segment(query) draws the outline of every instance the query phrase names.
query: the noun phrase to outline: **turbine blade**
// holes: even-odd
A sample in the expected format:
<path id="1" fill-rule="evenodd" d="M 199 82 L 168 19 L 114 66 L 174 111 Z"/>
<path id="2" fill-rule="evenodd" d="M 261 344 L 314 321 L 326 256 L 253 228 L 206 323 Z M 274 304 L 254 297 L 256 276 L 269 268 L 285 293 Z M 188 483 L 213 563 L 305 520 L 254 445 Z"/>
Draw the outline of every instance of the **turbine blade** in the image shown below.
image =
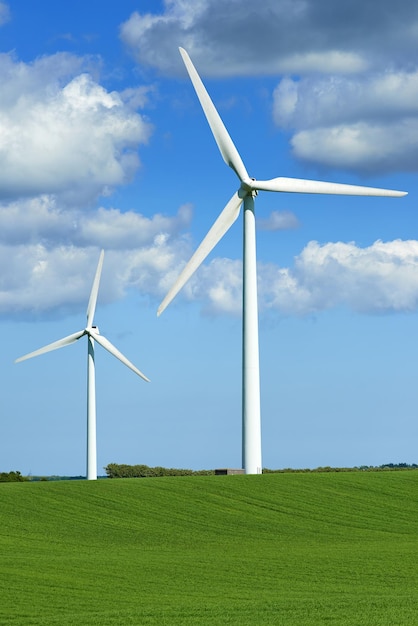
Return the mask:
<path id="1" fill-rule="evenodd" d="M 236 192 L 221 213 L 191 258 L 184 268 L 158 308 L 157 315 L 159 316 L 173 299 L 224 235 L 229 229 L 239 216 L 241 205 L 243 201 L 238 192 Z"/>
<path id="2" fill-rule="evenodd" d="M 15 360 L 15 363 L 17 363 L 40 355 L 66 346 L 71 344 L 75 342 L 79 339 L 85 334 L 85 329 L 77 332 L 59 340 L 45 346 L 37 350 L 27 354 Z"/>
<path id="3" fill-rule="evenodd" d="M 408 192 L 383 189 L 370 187 L 309 180 L 279 177 L 266 181 L 252 181 L 247 185 L 254 189 L 268 191 L 322 194 L 348 195 L 367 196 L 376 196 L 399 197 L 406 195 Z"/>
<path id="4" fill-rule="evenodd" d="M 103 263 L 104 257 L 104 250 L 102 250 L 99 259 L 98 264 L 91 291 L 88 305 L 87 310 L 87 328 L 90 328 L 92 326 L 95 312 L 100 281 Z"/>
<path id="5" fill-rule="evenodd" d="M 123 363 L 135 373 L 147 382 L 151 381 L 118 350 L 112 343 L 103 336 L 99 334 L 93 330 L 90 330 L 89 333 L 93 339 L 109 352 Z"/>
<path id="6" fill-rule="evenodd" d="M 235 172 L 241 181 L 249 179 L 248 174 L 240 156 L 215 107 L 193 64 L 188 54 L 181 46 L 179 50 L 193 85 L 219 149 L 226 164 L 230 166 Z"/>

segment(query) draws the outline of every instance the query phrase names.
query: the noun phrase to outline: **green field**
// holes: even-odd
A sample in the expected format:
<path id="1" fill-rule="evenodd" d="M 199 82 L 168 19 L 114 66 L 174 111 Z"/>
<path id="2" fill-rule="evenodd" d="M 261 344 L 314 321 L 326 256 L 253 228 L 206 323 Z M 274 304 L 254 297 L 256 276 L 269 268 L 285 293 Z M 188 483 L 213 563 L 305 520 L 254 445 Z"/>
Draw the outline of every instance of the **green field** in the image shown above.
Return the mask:
<path id="1" fill-rule="evenodd" d="M 261 476 L 220 476 L 0 484 L 1 528 L 1 575 L 0 624 L 25 626 L 156 625 L 294 625 L 405 626 L 418 624 L 418 471 L 290 474 L 268 474 Z"/>

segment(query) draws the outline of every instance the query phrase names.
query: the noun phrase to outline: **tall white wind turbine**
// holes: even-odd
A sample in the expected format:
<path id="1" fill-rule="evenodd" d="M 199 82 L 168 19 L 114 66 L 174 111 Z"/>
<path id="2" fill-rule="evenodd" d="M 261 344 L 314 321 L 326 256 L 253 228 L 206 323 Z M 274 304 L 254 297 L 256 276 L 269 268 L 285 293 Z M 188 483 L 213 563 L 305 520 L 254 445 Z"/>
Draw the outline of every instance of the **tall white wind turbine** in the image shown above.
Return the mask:
<path id="1" fill-rule="evenodd" d="M 87 324 L 86 328 L 23 356 L 15 360 L 16 363 L 74 343 L 85 335 L 87 336 L 88 350 L 87 373 L 87 480 L 97 480 L 97 455 L 96 432 L 96 406 L 95 373 L 94 346 L 95 341 L 123 363 L 136 374 L 149 383 L 148 378 L 134 365 L 108 340 L 99 333 L 99 329 L 93 323 L 104 257 L 104 250 L 102 250 L 100 256 L 89 299 L 87 310 Z"/>
<path id="2" fill-rule="evenodd" d="M 262 473 L 259 365 L 257 287 L 254 199 L 259 190 L 265 191 L 368 196 L 386 196 L 399 197 L 407 194 L 404 192 L 334 183 L 281 177 L 263 181 L 250 178 L 238 152 L 186 51 L 180 47 L 181 55 L 221 154 L 226 164 L 232 168 L 240 180 L 240 187 L 231 198 L 162 302 L 158 310 L 159 316 L 164 310 L 239 216 L 241 204 L 244 203 L 243 246 L 243 337 L 242 360 L 242 465 L 248 475 Z"/>

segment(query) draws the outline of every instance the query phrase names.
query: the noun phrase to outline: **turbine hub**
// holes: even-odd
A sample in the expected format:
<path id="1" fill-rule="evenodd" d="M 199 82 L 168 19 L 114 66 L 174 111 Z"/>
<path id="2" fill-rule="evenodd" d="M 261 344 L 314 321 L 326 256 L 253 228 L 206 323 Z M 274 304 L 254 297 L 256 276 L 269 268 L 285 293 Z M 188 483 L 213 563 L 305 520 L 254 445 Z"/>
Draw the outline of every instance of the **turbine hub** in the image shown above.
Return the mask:
<path id="1" fill-rule="evenodd" d="M 257 189 L 255 187 L 254 182 L 256 181 L 255 177 L 250 179 L 244 180 L 241 182 L 241 186 L 239 192 L 238 192 L 240 197 L 243 198 L 248 195 L 256 196 L 258 193 Z"/>

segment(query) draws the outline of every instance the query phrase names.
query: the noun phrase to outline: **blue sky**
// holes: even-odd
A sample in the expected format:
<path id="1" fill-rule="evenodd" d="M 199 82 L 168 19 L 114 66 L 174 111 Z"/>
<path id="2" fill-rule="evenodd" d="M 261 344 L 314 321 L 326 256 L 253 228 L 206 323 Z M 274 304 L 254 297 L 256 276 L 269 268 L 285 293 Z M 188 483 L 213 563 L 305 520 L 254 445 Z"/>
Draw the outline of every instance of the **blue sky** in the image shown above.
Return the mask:
<path id="1" fill-rule="evenodd" d="M 418 420 L 418 253 L 416 200 L 418 159 L 418 8 L 408 0 L 392 3 L 351 2 L 266 0 L 256 11 L 252 1 L 179 0 L 103 3 L 13 0 L 0 3 L 0 261 L 1 368 L 2 372 L 0 470 L 37 474 L 84 475 L 86 435 L 86 342 L 15 365 L 13 359 L 84 327 L 88 297 L 101 248 L 106 250 L 96 318 L 100 331 L 152 380 L 147 385 L 97 345 L 98 470 L 110 462 L 196 468 L 239 467 L 241 463 L 241 219 L 234 225 L 198 272 L 159 319 L 155 313 L 170 285 L 239 184 L 234 173 L 223 163 L 177 50 L 182 45 L 189 52 L 252 177 L 291 176 L 407 190 L 405 199 L 259 194 L 256 204 L 258 260 L 263 465 L 270 468 L 369 465 L 390 462 L 417 462 Z"/>

